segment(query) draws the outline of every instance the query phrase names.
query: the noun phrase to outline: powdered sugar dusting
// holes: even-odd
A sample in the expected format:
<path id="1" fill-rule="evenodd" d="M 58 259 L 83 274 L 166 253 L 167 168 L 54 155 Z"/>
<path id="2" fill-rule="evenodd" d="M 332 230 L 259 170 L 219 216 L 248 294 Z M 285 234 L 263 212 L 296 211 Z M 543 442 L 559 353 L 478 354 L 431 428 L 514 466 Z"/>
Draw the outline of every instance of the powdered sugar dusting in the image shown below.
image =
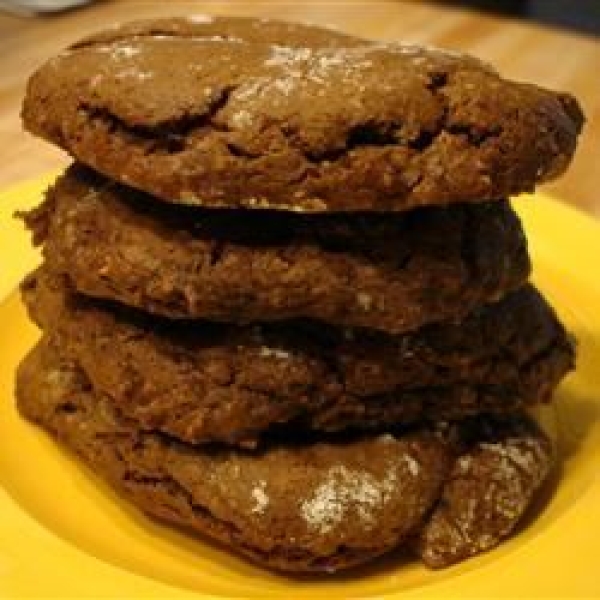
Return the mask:
<path id="1" fill-rule="evenodd" d="M 490 72 L 495 72 L 494 67 L 488 63 L 482 60 L 459 51 L 423 44 L 416 44 L 405 42 L 382 42 L 373 46 L 410 57 L 413 63 L 419 64 L 425 61 L 428 55 L 433 58 L 445 58 L 453 60 L 467 61 L 472 64 L 476 63 L 482 68 Z"/>
<path id="2" fill-rule="evenodd" d="M 120 41 L 112 44 L 100 45 L 90 47 L 89 50 L 95 53 L 103 54 L 107 54 L 111 60 L 119 61 L 123 59 L 129 59 L 141 53 L 141 49 L 137 46 L 134 46 L 130 44 Z"/>
<path id="3" fill-rule="evenodd" d="M 235 126 L 240 128 L 244 128 L 249 127 L 253 124 L 254 119 L 252 114 L 248 110 L 242 109 L 233 114 L 231 118 L 231 123 Z"/>
<path id="4" fill-rule="evenodd" d="M 165 41 L 178 42 L 184 45 L 190 42 L 228 42 L 241 43 L 245 41 L 237 36 L 217 35 L 204 36 L 200 35 L 190 36 L 180 36 L 175 34 L 163 33 L 158 34 L 154 34 L 146 38 L 156 41 Z"/>
<path id="5" fill-rule="evenodd" d="M 445 56 L 450 58 L 461 59 L 466 58 L 465 54 L 461 52 L 429 45 L 425 44 L 415 44 L 408 42 L 395 41 L 393 42 L 382 42 L 374 45 L 377 47 L 388 51 L 410 56 L 417 55 L 421 55 L 426 53 L 441 56 Z"/>
<path id="6" fill-rule="evenodd" d="M 357 293 L 357 302 L 360 308 L 366 312 L 367 312 L 371 309 L 373 301 L 372 297 L 368 294 L 363 292 Z"/>
<path id="7" fill-rule="evenodd" d="M 115 79 L 133 79 L 138 81 L 142 81 L 150 79 L 154 76 L 152 72 L 148 71 L 141 70 L 135 67 L 131 67 L 120 71 L 115 74 Z"/>
<path id="8" fill-rule="evenodd" d="M 315 530 L 322 534 L 329 532 L 346 518 L 350 511 L 354 511 L 364 525 L 369 526 L 374 522 L 376 515 L 391 498 L 397 483 L 397 474 L 395 468 L 390 468 L 383 480 L 379 480 L 368 472 L 349 469 L 342 465 L 331 467 L 324 482 L 317 488 L 312 496 L 302 502 L 300 508 L 302 516 L 311 529 Z"/>
<path id="9" fill-rule="evenodd" d="M 337 49 L 325 49 L 318 52 L 309 63 L 309 70 L 306 77 L 313 82 L 324 84 L 333 77 L 339 78 L 343 81 L 348 81 L 360 78 L 361 73 L 372 66 L 372 60 L 368 58 L 368 53 L 363 49 L 348 49 L 341 48 Z"/>
<path id="10" fill-rule="evenodd" d="M 256 97 L 261 95 L 263 89 L 268 83 L 268 78 L 257 78 L 247 84 L 242 85 L 234 91 L 234 95 L 237 100 L 244 101 L 249 101 Z"/>
<path id="11" fill-rule="evenodd" d="M 285 96 L 289 96 L 295 87 L 295 83 L 293 79 L 289 78 L 283 78 L 281 79 L 276 79 L 272 84 L 272 88 L 276 90 Z"/>
<path id="12" fill-rule="evenodd" d="M 485 470 L 481 471 L 480 461 L 489 460 L 477 454 L 466 454 L 458 460 L 457 465 L 461 478 L 483 478 L 480 483 L 485 486 L 485 494 L 481 497 L 468 497 L 453 509 L 454 525 L 460 533 L 459 545 L 470 544 L 481 550 L 488 548 L 509 533 L 529 503 L 531 497 L 546 476 L 550 463 L 542 447 L 535 439 L 509 439 L 494 443 L 482 442 L 477 445 L 480 450 L 495 455 L 497 459 L 490 474 Z"/>
<path id="13" fill-rule="evenodd" d="M 472 457 L 468 455 L 464 455 L 458 459 L 457 464 L 456 462 L 457 468 L 461 471 L 465 472 L 467 471 L 471 468 L 472 464 Z"/>
<path id="14" fill-rule="evenodd" d="M 212 15 L 204 14 L 194 14 L 187 16 L 187 21 L 191 23 L 198 24 L 209 24 L 214 22 L 214 18 Z"/>
<path id="15" fill-rule="evenodd" d="M 274 358 L 281 359 L 281 360 L 290 358 L 290 353 L 286 351 L 280 349 L 263 346 L 260 350 L 260 357 Z"/>
<path id="16" fill-rule="evenodd" d="M 270 500 L 265 490 L 266 488 L 266 483 L 263 479 L 257 483 L 257 484 L 252 490 L 251 494 L 254 501 L 254 505 L 251 510 L 252 513 L 264 513 L 268 506 L 270 502 Z"/>
<path id="17" fill-rule="evenodd" d="M 339 49 L 328 49 L 292 48 L 273 44 L 269 56 L 264 60 L 264 65 L 276 70 L 274 75 L 258 77 L 237 89 L 234 95 L 236 100 L 249 101 L 269 95 L 291 96 L 298 87 L 310 83 L 322 85 L 334 80 L 341 81 L 349 80 L 358 76 L 361 71 L 371 66 L 372 62 L 367 56 L 364 50 L 337 48 Z"/>
<path id="18" fill-rule="evenodd" d="M 477 443 L 457 461 L 450 479 L 446 482 L 443 494 L 444 501 L 439 505 L 426 525 L 426 542 L 423 556 L 439 566 L 444 565 L 449 557 L 467 556 L 488 549 L 496 544 L 513 530 L 546 476 L 551 465 L 551 449 L 544 439 L 533 435 L 524 428 L 521 436 L 504 437 L 497 441 Z M 482 433 L 489 427 L 489 436 L 494 433 L 491 425 L 483 424 Z"/>
<path id="19" fill-rule="evenodd" d="M 410 474 L 414 477 L 418 476 L 421 468 L 419 463 L 414 457 L 409 454 L 403 455 L 403 459 L 407 467 Z"/>
<path id="20" fill-rule="evenodd" d="M 539 461 L 541 450 L 540 446 L 536 444 L 527 444 L 527 448 L 523 448 L 523 442 L 517 447 L 510 439 L 502 443 L 479 443 L 480 448 L 496 454 L 526 472 L 530 472 L 535 469 Z"/>
<path id="21" fill-rule="evenodd" d="M 312 50 L 308 48 L 293 48 L 285 46 L 273 45 L 271 51 L 271 56 L 263 63 L 267 66 L 277 66 L 290 67 L 302 62 L 305 62 L 311 58 L 312 54 Z"/>
<path id="22" fill-rule="evenodd" d="M 140 48 L 137 47 L 124 45 L 125 46 L 118 46 L 114 48 L 111 54 L 113 59 L 128 58 L 135 56 L 140 53 Z"/>

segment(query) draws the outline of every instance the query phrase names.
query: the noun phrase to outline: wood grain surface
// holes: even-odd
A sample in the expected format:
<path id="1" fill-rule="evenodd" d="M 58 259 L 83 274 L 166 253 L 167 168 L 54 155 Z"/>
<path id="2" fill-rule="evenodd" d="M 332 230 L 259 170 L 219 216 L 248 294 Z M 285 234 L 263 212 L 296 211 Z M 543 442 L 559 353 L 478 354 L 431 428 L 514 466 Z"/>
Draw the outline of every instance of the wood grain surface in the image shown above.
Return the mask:
<path id="1" fill-rule="evenodd" d="M 400 40 L 431 44 L 472 53 L 492 63 L 507 77 L 534 82 L 547 87 L 573 92 L 581 102 L 588 120 L 575 160 L 567 175 L 543 188 L 563 200 L 600 217 L 600 41 L 563 30 L 548 28 L 423 2 L 377 1 L 320 2 L 307 0 L 294 2 L 278 1 L 168 1 L 104 0 L 75 11 L 58 15 L 31 18 L 0 14 L 0 188 L 25 179 L 68 164 L 67 155 L 22 131 L 19 118 L 20 105 L 28 75 L 46 59 L 74 40 L 90 32 L 117 22 L 146 17 L 203 13 L 247 15 L 295 20 L 335 26 L 352 33 L 385 40 Z"/>

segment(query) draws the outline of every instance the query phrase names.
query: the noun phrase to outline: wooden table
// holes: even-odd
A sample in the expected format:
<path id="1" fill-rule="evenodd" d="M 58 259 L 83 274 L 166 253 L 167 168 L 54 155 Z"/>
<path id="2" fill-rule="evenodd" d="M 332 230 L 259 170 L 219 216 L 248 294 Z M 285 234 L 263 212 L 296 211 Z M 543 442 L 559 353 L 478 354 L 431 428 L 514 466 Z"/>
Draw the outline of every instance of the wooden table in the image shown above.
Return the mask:
<path id="1" fill-rule="evenodd" d="M 281 18 L 333 25 L 353 33 L 375 38 L 429 43 L 473 53 L 495 64 L 506 77 L 536 82 L 545 86 L 570 91 L 578 97 L 589 119 L 576 158 L 567 175 L 557 182 L 547 186 L 547 191 L 568 202 L 600 217 L 600 41 L 572 33 L 420 2 L 370 1 L 317 2 L 308 0 L 292 2 L 280 1 L 160 1 L 106 0 L 76 11 L 52 17 L 22 18 L 0 13 L 0 188 L 66 164 L 69 160 L 63 153 L 21 131 L 19 109 L 27 76 L 43 61 L 80 36 L 115 22 L 146 17 L 204 12 L 219 14 L 236 14 Z"/>

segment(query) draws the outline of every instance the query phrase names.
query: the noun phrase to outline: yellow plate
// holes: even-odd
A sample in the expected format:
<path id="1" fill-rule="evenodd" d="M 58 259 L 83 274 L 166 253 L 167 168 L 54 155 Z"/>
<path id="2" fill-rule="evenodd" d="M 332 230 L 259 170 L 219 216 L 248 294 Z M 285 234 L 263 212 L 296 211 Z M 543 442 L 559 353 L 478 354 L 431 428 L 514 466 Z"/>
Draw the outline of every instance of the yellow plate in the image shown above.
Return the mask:
<path id="1" fill-rule="evenodd" d="M 548 198 L 524 199 L 517 203 L 528 233 L 535 267 L 535 280 L 579 340 L 578 370 L 560 388 L 550 420 L 562 459 L 561 474 L 527 527 L 496 550 L 444 571 L 434 573 L 394 555 L 359 573 L 327 579 L 292 579 L 262 571 L 210 544 L 159 525 L 141 515 L 36 428 L 22 421 L 15 412 L 12 391 L 15 366 L 37 336 L 14 293 L 0 307 L 0 548 L 0 596 L 10 598 L 260 598 L 345 598 L 375 596 L 379 598 L 520 597 L 600 597 L 600 376 L 600 224 Z M 9 218 L 13 210 L 36 204 L 49 177 L 0 194 L 0 298 L 5 297 L 24 273 L 39 260 L 18 223 Z"/>

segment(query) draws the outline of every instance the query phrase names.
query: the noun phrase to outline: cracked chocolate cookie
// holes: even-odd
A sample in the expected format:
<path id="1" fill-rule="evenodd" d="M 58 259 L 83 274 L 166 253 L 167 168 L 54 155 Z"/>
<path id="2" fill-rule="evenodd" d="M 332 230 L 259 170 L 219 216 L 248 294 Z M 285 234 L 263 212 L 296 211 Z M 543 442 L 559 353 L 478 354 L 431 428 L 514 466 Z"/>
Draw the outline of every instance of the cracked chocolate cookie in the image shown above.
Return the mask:
<path id="1" fill-rule="evenodd" d="M 26 129 L 63 148 L 80 161 L 113 178 L 171 202 L 205 206 L 267 208 L 312 212 L 363 210 L 399 211 L 425 205 L 497 199 L 529 189 L 560 174 L 570 161 L 584 119 L 576 100 L 568 94 L 551 92 L 529 84 L 505 81 L 490 67 L 473 58 L 435 49 L 397 43 L 373 43 L 313 27 L 217 18 L 209 23 L 182 20 L 150 21 L 112 29 L 74 45 L 41 67 L 30 79 L 22 113 Z"/>
<path id="2" fill-rule="evenodd" d="M 442 568 L 494 547 L 511 532 L 528 507 L 534 495 L 546 478 L 554 461 L 553 446 L 532 420 L 517 415 L 502 419 L 474 419 L 466 424 L 459 423 L 452 426 L 458 429 L 450 434 L 464 445 L 446 479 L 441 496 L 416 538 L 415 548 L 424 563 L 431 568 Z"/>
<path id="3" fill-rule="evenodd" d="M 273 445 L 259 452 L 237 451 L 214 447 L 194 448 L 157 433 L 145 433 L 115 411 L 113 404 L 94 392 L 81 372 L 60 355 L 60 351 L 44 339 L 19 366 L 16 391 L 19 410 L 77 453 L 93 469 L 142 510 L 165 521 L 192 529 L 219 541 L 265 567 L 294 572 L 332 572 L 366 562 L 402 544 L 414 548 L 428 566 L 445 566 L 495 545 L 513 529 L 546 476 L 552 461 L 550 442 L 541 431 L 520 414 L 503 421 L 478 420 L 454 425 L 453 441 L 428 429 L 364 438 Z"/>
<path id="4" fill-rule="evenodd" d="M 23 284 L 24 299 L 34 320 L 50 335 L 56 338 L 63 352 L 79 364 L 96 389 L 112 400 L 117 409 L 135 420 L 141 429 L 162 431 L 192 443 L 216 441 L 253 447 L 269 431 L 342 431 L 346 429 L 378 430 L 422 420 L 454 419 L 484 412 L 507 413 L 532 404 L 549 401 L 556 385 L 573 366 L 573 348 L 549 306 L 531 286 L 516 292 L 496 304 L 477 311 L 460 324 L 431 326 L 404 336 L 391 336 L 367 330 L 345 330 L 305 321 L 242 327 L 196 322 L 174 323 L 66 292 L 62 281 L 39 271 Z"/>
<path id="5" fill-rule="evenodd" d="M 110 181 L 81 166 L 71 167 L 48 193 L 44 205 L 24 216 L 36 243 L 43 243 L 47 267 L 55 273 L 66 274 L 79 292 L 121 302 L 156 314 L 179 318 L 201 318 L 236 323 L 301 317 L 318 319 L 332 324 L 368 327 L 394 333 L 406 332 L 432 322 L 460 319 L 481 304 L 492 302 L 526 282 L 530 269 L 526 241 L 518 218 L 505 201 L 449 208 L 425 208 L 393 216 L 369 213 L 306 215 L 269 211 L 241 211 L 172 207 L 154 201 L 146 195 Z"/>

